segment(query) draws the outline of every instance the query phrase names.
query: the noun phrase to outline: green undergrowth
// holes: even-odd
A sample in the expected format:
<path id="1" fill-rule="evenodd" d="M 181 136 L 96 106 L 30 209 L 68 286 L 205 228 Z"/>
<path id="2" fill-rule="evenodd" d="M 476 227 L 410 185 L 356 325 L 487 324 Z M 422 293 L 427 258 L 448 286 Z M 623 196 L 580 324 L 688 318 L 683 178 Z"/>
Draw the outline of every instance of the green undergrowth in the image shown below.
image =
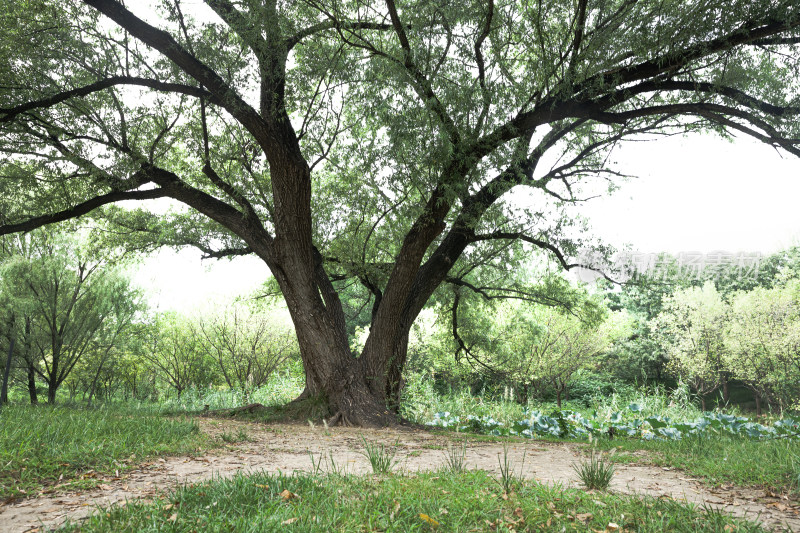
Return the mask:
<path id="1" fill-rule="evenodd" d="M 620 387 L 622 392 L 597 392 L 562 402 L 561 406 L 551 401 L 543 401 L 533 398 L 523 404 L 504 397 L 492 396 L 486 393 L 475 395 L 465 388 L 451 390 L 444 394 L 437 392 L 431 381 L 412 376 L 405 390 L 401 413 L 402 417 L 424 425 L 435 419 L 437 414 L 447 412 L 460 419 L 469 416 L 477 418 L 489 417 L 510 428 L 515 422 L 529 417 L 531 412 L 550 413 L 554 411 L 572 412 L 584 417 L 610 418 L 615 412 L 626 412 L 632 403 L 638 406 L 637 416 L 641 418 L 664 417 L 676 420 L 687 420 L 696 418 L 702 415 L 696 400 L 692 398 L 685 386 L 681 386 L 669 392 L 662 387 L 643 387 L 638 389 L 630 387 Z M 740 414 L 733 409 L 732 414 Z"/>
<path id="2" fill-rule="evenodd" d="M 0 498 L 19 497 L 57 486 L 68 486 L 72 488 L 89 487 L 101 482 L 103 477 L 114 476 L 149 457 L 160 455 L 192 453 L 209 443 L 193 420 L 185 418 L 177 419 L 105 409 L 81 409 L 70 407 L 37 406 L 5 406 L 0 413 Z"/>
<path id="3" fill-rule="evenodd" d="M 289 403 L 300 395 L 304 387 L 302 374 L 286 372 L 273 375 L 266 385 L 246 391 L 226 387 L 192 388 L 186 389 L 179 398 L 172 393 L 160 395 L 158 399 L 145 401 L 137 400 L 113 399 L 107 400 L 103 403 L 118 410 L 142 413 L 176 415 L 187 413 L 199 413 L 209 410 L 213 411 L 237 408 L 254 402 L 270 407 L 278 407 Z"/>
<path id="4" fill-rule="evenodd" d="M 701 412 L 683 388 L 668 393 L 661 389 L 644 389 L 594 398 L 588 405 L 577 402 L 565 403 L 560 410 L 555 404 L 530 402 L 526 407 L 506 400 L 488 400 L 462 391 L 443 396 L 436 394 L 430 386 L 418 385 L 413 400 L 405 407 L 408 415 L 439 433 L 447 434 L 447 430 L 458 439 L 504 439 L 510 437 L 550 441 L 584 442 L 592 435 L 600 448 L 606 450 L 617 449 L 611 460 L 620 463 L 649 463 L 664 467 L 681 469 L 713 486 L 729 484 L 762 488 L 796 498 L 800 495 L 800 441 L 797 437 L 798 430 L 786 420 L 773 421 L 764 427 L 736 413 Z M 608 437 L 611 426 L 615 434 L 613 439 Z"/>
<path id="5" fill-rule="evenodd" d="M 732 531 L 765 531 L 756 524 L 735 519 L 716 511 L 706 511 L 670 500 L 633 497 L 528 483 L 516 485 L 514 493 L 503 493 L 498 480 L 479 470 L 455 474 L 443 472 L 409 476 L 271 475 L 264 473 L 241 475 L 225 480 L 217 479 L 197 485 L 180 488 L 167 497 L 150 502 L 129 502 L 126 506 L 104 509 L 79 524 L 65 526 L 65 530 L 86 532 L 215 531 L 257 532 L 270 531 L 383 531 L 390 532 L 441 531 L 615 531 L 659 532 Z"/>

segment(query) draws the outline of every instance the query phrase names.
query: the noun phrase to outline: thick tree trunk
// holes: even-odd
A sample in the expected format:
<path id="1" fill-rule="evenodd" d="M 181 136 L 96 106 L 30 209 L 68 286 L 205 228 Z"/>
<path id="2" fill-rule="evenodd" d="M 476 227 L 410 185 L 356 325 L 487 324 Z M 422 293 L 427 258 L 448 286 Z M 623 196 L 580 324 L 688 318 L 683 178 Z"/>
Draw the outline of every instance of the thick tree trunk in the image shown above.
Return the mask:
<path id="1" fill-rule="evenodd" d="M 408 343 L 408 333 L 406 333 L 400 340 L 394 350 L 387 369 L 385 383 L 385 395 L 388 409 L 397 414 L 399 413 L 401 398 L 401 394 L 404 383 L 402 374 L 407 359 Z"/>
<path id="2" fill-rule="evenodd" d="M 48 404 L 52 405 L 55 404 L 56 398 L 57 386 L 55 380 L 51 380 L 48 384 L 48 393 L 47 397 L 48 401 Z"/>
<path id="3" fill-rule="evenodd" d="M 333 321 L 329 315 L 330 302 L 327 307 L 319 297 L 319 292 L 304 299 L 294 297 L 291 291 L 286 299 L 295 327 L 306 378 L 306 387 L 298 400 L 319 396 L 325 400 L 332 415 L 329 420 L 330 424 L 354 425 L 368 427 L 382 427 L 395 424 L 398 419 L 387 409 L 385 379 L 385 371 L 378 374 L 370 373 L 365 357 L 355 357 L 349 350 L 344 321 Z"/>
<path id="4" fill-rule="evenodd" d="M 323 394 L 323 390 L 320 384 L 315 381 L 313 373 L 308 370 L 304 362 L 303 368 L 305 377 L 305 385 L 304 389 L 297 399 L 298 401 L 321 396 Z"/>

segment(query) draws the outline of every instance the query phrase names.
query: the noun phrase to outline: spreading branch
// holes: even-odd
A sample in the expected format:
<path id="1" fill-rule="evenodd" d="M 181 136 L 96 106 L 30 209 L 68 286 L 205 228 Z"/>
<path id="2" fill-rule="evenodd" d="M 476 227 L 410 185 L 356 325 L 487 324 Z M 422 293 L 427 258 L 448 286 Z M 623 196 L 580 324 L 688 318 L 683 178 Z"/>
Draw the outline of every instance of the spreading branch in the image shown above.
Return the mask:
<path id="1" fill-rule="evenodd" d="M 182 70 L 196 80 L 217 98 L 220 104 L 250 132 L 266 152 L 270 154 L 273 146 L 269 127 L 256 110 L 252 107 L 212 69 L 200 61 L 180 45 L 170 34 L 143 21 L 115 0 L 84 0 L 85 3 L 108 17 L 139 40 L 157 50 L 174 63 Z"/>
<path id="2" fill-rule="evenodd" d="M 250 21 L 228 0 L 204 0 L 207 5 L 212 8 L 217 15 L 241 38 L 244 43 L 248 45 L 258 59 L 262 60 L 269 52 L 265 39 L 261 36 L 259 26 L 254 24 Z"/>
<path id="3" fill-rule="evenodd" d="M 334 29 L 338 29 L 349 32 L 354 32 L 360 30 L 372 30 L 385 31 L 392 30 L 393 26 L 390 24 L 360 21 L 346 21 L 328 20 L 301 30 L 286 40 L 287 48 L 291 50 L 295 46 L 305 39 L 316 34 Z"/>
<path id="4" fill-rule="evenodd" d="M 64 210 L 50 214 L 34 217 L 19 223 L 0 225 L 0 236 L 18 232 L 27 232 L 46 225 L 80 217 L 104 205 L 127 200 L 145 200 L 165 197 L 169 195 L 162 189 L 151 189 L 142 191 L 117 191 L 101 195 Z"/>
<path id="5" fill-rule="evenodd" d="M 476 157 L 483 157 L 507 141 L 520 137 L 544 124 L 572 117 L 587 116 L 587 110 L 600 111 L 618 103 L 607 96 L 601 101 L 593 100 L 597 87 L 605 87 L 619 99 L 624 101 L 624 90 L 616 91 L 612 89 L 623 87 L 645 80 L 656 80 L 665 75 L 673 74 L 694 61 L 767 39 L 775 39 L 780 34 L 800 27 L 800 16 L 790 20 L 745 21 L 736 29 L 723 36 L 679 50 L 671 51 L 634 65 L 612 69 L 590 76 L 584 80 L 571 86 L 570 97 L 566 99 L 560 93 L 542 99 L 534 109 L 522 112 L 509 121 L 477 140 L 468 151 Z"/>
<path id="6" fill-rule="evenodd" d="M 127 76 L 113 76 L 85 86 L 61 92 L 49 97 L 29 102 L 8 108 L 0 108 L 0 123 L 11 122 L 19 115 L 37 109 L 48 108 L 73 98 L 80 98 L 115 86 L 126 85 L 147 87 L 162 92 L 176 93 L 201 98 L 207 98 L 211 103 L 220 104 L 219 100 L 208 92 L 200 88 L 178 83 L 171 83 L 139 77 Z"/>
<path id="7" fill-rule="evenodd" d="M 490 33 L 494 10 L 494 1 L 490 0 L 487 9 L 487 13 L 482 30 L 477 39 L 474 46 L 476 60 L 478 68 L 478 79 L 482 97 L 483 104 L 475 129 L 476 133 L 480 131 L 487 116 L 491 105 L 491 97 L 486 83 L 485 62 L 482 50 L 483 43 Z"/>

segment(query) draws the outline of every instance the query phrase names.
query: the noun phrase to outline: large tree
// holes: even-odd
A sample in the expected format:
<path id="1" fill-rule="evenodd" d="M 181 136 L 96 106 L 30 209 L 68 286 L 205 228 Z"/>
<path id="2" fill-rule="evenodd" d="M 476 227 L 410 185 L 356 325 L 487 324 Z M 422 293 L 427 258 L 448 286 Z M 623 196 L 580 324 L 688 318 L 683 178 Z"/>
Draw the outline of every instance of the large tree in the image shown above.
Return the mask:
<path id="1" fill-rule="evenodd" d="M 133 248 L 156 244 L 195 245 L 212 257 L 255 254 L 269 267 L 291 312 L 306 373 L 306 395 L 324 395 L 337 421 L 358 424 L 390 424 L 396 416 L 384 407 L 397 395 L 412 322 L 437 288 L 447 282 L 454 265 L 520 255 L 519 242 L 548 251 L 565 267 L 577 235 L 547 207 L 580 200 L 585 177 L 612 179 L 618 174 L 607 157 L 612 146 L 630 136 L 704 130 L 748 135 L 800 156 L 797 90 L 800 7 L 795 0 L 548 0 L 518 1 L 205 0 L 203 8 L 177 0 L 159 2 L 3 0 L 0 16 L 4 34 L 0 47 L 0 150 L 5 160 L 0 181 L 0 233 L 17 232 L 102 210 Z M 351 354 L 338 287 L 354 278 L 371 292 L 370 334 L 360 355 Z M 109 209 L 109 203 L 170 198 L 187 208 L 173 212 Z M 530 191 L 526 205 L 508 199 L 522 188 Z"/>

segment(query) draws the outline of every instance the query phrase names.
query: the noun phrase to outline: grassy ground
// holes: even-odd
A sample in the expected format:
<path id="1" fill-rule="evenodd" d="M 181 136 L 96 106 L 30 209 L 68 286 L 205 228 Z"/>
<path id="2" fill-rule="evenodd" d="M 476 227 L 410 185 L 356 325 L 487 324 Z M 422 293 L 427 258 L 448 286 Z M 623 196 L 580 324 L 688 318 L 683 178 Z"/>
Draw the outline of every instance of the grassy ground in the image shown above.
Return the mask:
<path id="1" fill-rule="evenodd" d="M 628 531 L 733 531 L 760 531 L 756 525 L 739 522 L 717 512 L 706 512 L 671 501 L 652 500 L 518 483 L 511 495 L 506 494 L 498 481 L 481 472 L 441 472 L 410 477 L 390 475 L 381 477 L 240 475 L 231 480 L 217 480 L 181 490 L 153 503 L 136 502 L 98 514 L 80 525 L 80 531 L 269 531 L 290 527 L 298 531 L 432 531 L 493 531 L 500 530 L 605 531 L 613 523 Z M 0 411 L 0 498 L 30 494 L 57 483 L 84 488 L 100 482 L 94 475 L 113 476 L 147 457 L 160 454 L 189 453 L 208 443 L 199 433 L 197 425 L 189 419 L 170 419 L 152 414 L 153 409 L 119 408 L 90 409 L 10 406 Z M 759 441 L 712 436 L 678 441 L 602 440 L 597 445 L 603 449 L 616 448 L 619 461 L 642 460 L 641 450 L 647 452 L 647 462 L 682 468 L 715 484 L 759 485 L 777 490 L 794 490 L 799 484 L 800 447 L 795 440 Z M 498 414 L 512 420 L 523 412 L 514 402 L 499 403 L 461 395 L 434 398 L 421 412 L 444 408 L 465 414 Z M 643 407 L 654 412 L 661 408 L 680 409 L 672 399 L 638 398 Z M 596 408 L 611 411 L 632 399 L 612 398 Z M 473 436 L 478 439 L 509 440 L 497 437 Z"/>
<path id="2" fill-rule="evenodd" d="M 113 475 L 150 456 L 166 454 L 191 453 L 207 442 L 191 419 L 170 419 L 131 412 L 123 413 L 107 409 L 84 409 L 42 406 L 36 407 L 11 405 L 4 407 L 0 413 L 0 498 L 28 495 L 48 486 L 64 483 L 73 487 L 97 484 L 97 475 Z"/>
<path id="3" fill-rule="evenodd" d="M 149 503 L 135 502 L 99 513 L 77 526 L 67 526 L 67 530 L 86 532 L 211 531 L 397 531 L 515 531 L 532 530 L 559 531 L 636 531 L 641 532 L 686 531 L 764 531 L 755 524 L 739 521 L 717 512 L 707 512 L 669 500 L 643 499 L 532 484 L 518 485 L 513 493 L 505 494 L 496 480 L 481 472 L 450 473 L 440 472 L 409 477 L 397 476 L 278 476 L 263 474 L 241 475 L 229 480 L 217 480 L 180 489 L 166 498 Z"/>
<path id="4" fill-rule="evenodd" d="M 611 439 L 600 439 L 598 446 L 605 450 L 618 450 L 612 460 L 619 462 L 645 462 L 667 467 L 680 468 L 712 485 L 732 484 L 762 488 L 778 493 L 789 494 L 796 498 L 800 495 L 800 439 L 759 440 L 713 434 L 690 436 L 680 440 L 646 440 L 618 437 Z M 454 416 L 463 417 L 467 415 L 484 416 L 489 415 L 509 426 L 514 420 L 526 419 L 525 409 L 549 413 L 558 408 L 554 403 L 530 402 L 527 406 L 501 399 L 488 400 L 482 397 L 472 396 L 466 390 L 441 396 L 423 383 L 414 390 L 414 395 L 404 407 L 404 414 L 416 422 L 425 423 L 433 418 L 434 413 L 448 411 Z M 618 412 L 628 417 L 645 418 L 652 416 L 665 416 L 675 420 L 694 420 L 703 413 L 685 391 L 677 390 L 669 394 L 657 389 L 633 391 L 627 394 L 614 394 L 565 403 L 561 408 L 577 411 L 589 416 L 596 414 L 601 419 Z M 637 404 L 640 410 L 632 414 L 628 409 L 629 404 Z M 551 437 L 536 437 L 541 440 L 556 441 L 564 440 Z"/>
<path id="5" fill-rule="evenodd" d="M 638 453 L 634 459 L 658 465 L 683 469 L 692 475 L 700 477 L 713 486 L 730 483 L 741 486 L 755 486 L 777 493 L 787 493 L 797 498 L 800 487 L 800 442 L 796 439 L 759 440 L 716 435 L 704 436 L 691 436 L 675 441 L 646 441 L 635 439 L 616 438 L 612 440 L 603 439 L 598 442 L 598 448 L 607 450 L 617 449 L 620 462 L 630 462 L 633 458 L 628 452 L 648 451 L 646 459 Z"/>
<path id="6" fill-rule="evenodd" d="M 605 457 L 616 463 L 641 463 L 680 469 L 712 486 L 733 485 L 758 488 L 777 494 L 784 494 L 795 500 L 800 499 L 800 441 L 793 439 L 758 440 L 715 435 L 703 438 L 692 436 L 679 440 L 645 440 L 621 437 L 597 440 L 591 445 L 606 453 Z M 488 435 L 458 433 L 448 430 L 439 429 L 432 432 L 444 436 L 451 435 L 456 443 L 465 439 L 478 442 L 529 442 L 528 439 L 516 437 L 499 437 Z M 574 440 L 551 437 L 537 437 L 537 440 L 552 442 L 575 442 Z M 588 456 L 590 444 L 586 443 L 586 451 Z"/>
<path id="7" fill-rule="evenodd" d="M 204 405 L 233 407 L 242 404 L 235 392 L 210 390 L 183 395 L 182 400 L 153 405 L 117 404 L 105 409 L 81 410 L 62 407 L 56 408 L 11 406 L 0 413 L 0 497 L 25 494 L 59 482 L 74 481 L 88 471 L 111 474 L 147 456 L 168 453 L 184 453 L 194 451 L 202 441 L 195 424 L 186 420 L 169 420 L 156 414 L 200 411 Z M 711 435 L 706 437 L 692 437 L 677 441 L 647 441 L 617 437 L 612 440 L 601 439 L 597 446 L 604 450 L 616 449 L 615 462 L 648 462 L 662 466 L 679 468 L 714 485 L 730 483 L 743 486 L 754 486 L 797 496 L 800 492 L 800 439 L 758 440 Z M 426 382 L 410 385 L 402 415 L 416 422 L 425 423 L 437 412 L 449 411 L 455 415 L 489 415 L 506 423 L 526 417 L 525 409 L 548 413 L 556 408 L 555 404 L 530 402 L 526 407 L 512 401 L 474 396 L 465 391 L 439 395 Z M 691 419 L 700 415 L 699 409 L 685 394 L 656 391 L 636 391 L 628 394 L 612 394 L 595 398 L 593 402 L 575 401 L 562 407 L 602 417 L 625 410 L 631 402 L 640 405 L 639 417 L 660 415 L 678 419 Z M 251 399 L 271 406 L 268 411 L 245 417 L 260 420 L 317 419 L 325 406 L 300 404 L 281 407 L 299 392 L 300 383 L 288 373 L 254 393 Z M 475 439 L 506 440 L 502 438 L 475 435 Z M 92 477 L 79 482 L 90 485 Z"/>

